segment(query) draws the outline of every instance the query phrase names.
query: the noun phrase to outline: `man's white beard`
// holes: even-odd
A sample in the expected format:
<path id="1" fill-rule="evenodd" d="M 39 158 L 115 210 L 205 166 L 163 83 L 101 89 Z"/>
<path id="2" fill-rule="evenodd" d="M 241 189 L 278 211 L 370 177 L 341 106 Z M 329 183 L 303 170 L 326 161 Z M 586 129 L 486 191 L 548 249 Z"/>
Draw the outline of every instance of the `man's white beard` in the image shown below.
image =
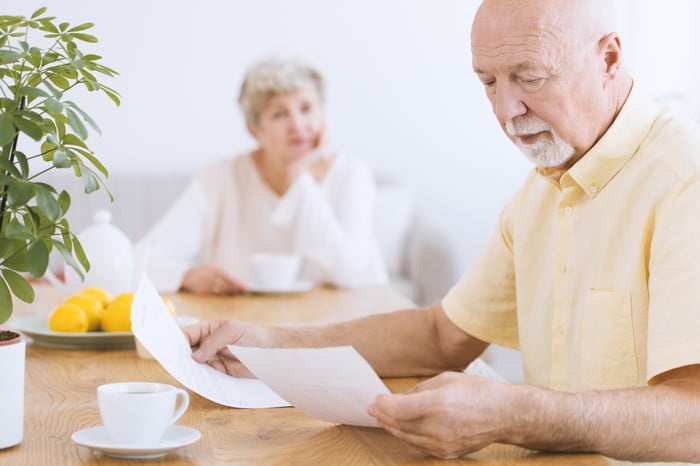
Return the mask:
<path id="1" fill-rule="evenodd" d="M 515 138 L 515 144 L 526 156 L 538 166 L 543 168 L 556 167 L 562 165 L 574 155 L 574 148 L 563 140 L 545 121 L 535 115 L 527 114 L 522 116 L 516 117 L 506 122 L 506 130 L 509 135 Z M 540 138 L 537 142 L 529 144 L 522 143 L 516 136 L 540 133 L 539 132 L 545 131 L 551 135 L 551 139 L 545 136 Z"/>

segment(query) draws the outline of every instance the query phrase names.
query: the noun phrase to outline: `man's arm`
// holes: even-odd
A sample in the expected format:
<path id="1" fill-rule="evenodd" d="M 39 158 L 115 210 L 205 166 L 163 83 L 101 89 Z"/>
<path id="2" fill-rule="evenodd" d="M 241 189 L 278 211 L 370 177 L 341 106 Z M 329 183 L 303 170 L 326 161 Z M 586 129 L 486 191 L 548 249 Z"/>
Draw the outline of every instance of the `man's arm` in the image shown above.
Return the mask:
<path id="1" fill-rule="evenodd" d="M 313 326 L 289 328 L 281 327 L 267 328 L 235 321 L 213 321 L 205 322 L 186 328 L 185 332 L 194 351 L 193 357 L 231 375 L 251 375 L 228 351 L 226 345 L 231 344 L 266 347 L 318 347 L 351 345 L 365 357 L 379 375 L 387 377 L 433 375 L 446 370 L 462 370 L 486 348 L 487 343 L 470 336 L 450 321 L 445 314 L 440 304 L 431 307 L 391 312 L 326 326 Z"/>
<path id="2" fill-rule="evenodd" d="M 514 444 L 533 449 L 553 451 L 599 452 L 607 456 L 634 461 L 675 461 L 700 462 L 700 364 L 680 368 L 661 374 L 655 386 L 631 389 L 572 393 L 558 392 L 526 385 L 509 385 L 464 374 L 445 373 L 420 384 L 405 394 L 379 397 L 369 410 L 385 428 L 397 437 L 434 456 L 451 458 L 480 449 L 494 442 Z"/>
<path id="3" fill-rule="evenodd" d="M 611 457 L 636 461 L 673 461 L 700 462 L 700 364 L 675 369 L 660 375 L 655 386 L 632 389 L 596 392 L 560 393 L 534 389 L 523 395 L 533 407 L 526 419 L 532 430 L 525 429 L 515 436 L 521 436 L 517 443 L 537 449 L 571 451 L 597 451 Z"/>

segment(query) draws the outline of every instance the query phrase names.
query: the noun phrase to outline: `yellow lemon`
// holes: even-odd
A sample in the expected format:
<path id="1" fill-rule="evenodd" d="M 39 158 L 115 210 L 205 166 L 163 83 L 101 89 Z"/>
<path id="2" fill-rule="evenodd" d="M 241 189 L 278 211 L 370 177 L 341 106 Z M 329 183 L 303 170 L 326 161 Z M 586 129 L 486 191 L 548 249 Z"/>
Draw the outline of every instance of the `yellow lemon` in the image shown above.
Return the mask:
<path id="1" fill-rule="evenodd" d="M 103 303 L 97 298 L 88 294 L 77 294 L 69 297 L 64 300 L 64 304 L 73 304 L 83 309 L 88 319 L 88 331 L 97 331 L 100 327 L 103 310 Z"/>
<path id="2" fill-rule="evenodd" d="M 88 317 L 83 309 L 73 304 L 61 304 L 54 309 L 49 317 L 48 325 L 50 330 L 57 332 L 84 333 L 88 331 Z"/>
<path id="3" fill-rule="evenodd" d="M 134 296 L 135 292 L 128 292 L 117 295 L 109 304 L 109 305 L 116 304 L 121 304 L 128 305 L 130 309 Z"/>
<path id="4" fill-rule="evenodd" d="M 175 316 L 177 313 L 176 308 L 172 300 L 166 297 L 162 297 L 162 299 L 171 315 Z"/>
<path id="5" fill-rule="evenodd" d="M 131 323 L 130 319 L 131 307 L 134 293 L 123 293 L 114 298 L 109 304 L 102 314 L 102 329 L 107 332 L 123 332 L 131 330 Z"/>
<path id="6" fill-rule="evenodd" d="M 105 309 L 112 299 L 111 295 L 106 289 L 99 287 L 84 287 L 78 294 L 87 294 L 93 296 L 98 299 L 99 299 Z"/>

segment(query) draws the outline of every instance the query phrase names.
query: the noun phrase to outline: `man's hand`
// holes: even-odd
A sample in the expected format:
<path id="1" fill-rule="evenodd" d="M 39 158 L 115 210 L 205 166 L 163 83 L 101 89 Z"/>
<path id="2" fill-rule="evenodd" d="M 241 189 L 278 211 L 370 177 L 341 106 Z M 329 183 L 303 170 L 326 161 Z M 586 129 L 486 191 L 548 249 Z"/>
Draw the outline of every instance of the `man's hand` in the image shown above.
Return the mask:
<path id="1" fill-rule="evenodd" d="M 404 393 L 392 395 L 380 395 L 368 409 L 369 414 L 377 419 L 380 425 L 396 437 L 433 456 L 446 459 L 455 458 L 467 453 L 476 451 L 502 439 L 506 428 L 505 420 L 510 413 L 507 393 L 511 386 L 497 381 L 455 372 L 446 372 L 421 383 Z"/>
<path id="2" fill-rule="evenodd" d="M 229 320 L 220 320 L 216 321 L 207 321 L 192 325 L 183 329 L 193 351 L 193 358 L 198 361 L 206 363 L 216 369 L 233 376 L 240 377 L 253 377 L 252 373 L 227 349 L 227 345 L 234 344 L 245 346 L 253 346 L 264 347 L 269 345 L 269 335 L 266 328 L 252 324 Z"/>

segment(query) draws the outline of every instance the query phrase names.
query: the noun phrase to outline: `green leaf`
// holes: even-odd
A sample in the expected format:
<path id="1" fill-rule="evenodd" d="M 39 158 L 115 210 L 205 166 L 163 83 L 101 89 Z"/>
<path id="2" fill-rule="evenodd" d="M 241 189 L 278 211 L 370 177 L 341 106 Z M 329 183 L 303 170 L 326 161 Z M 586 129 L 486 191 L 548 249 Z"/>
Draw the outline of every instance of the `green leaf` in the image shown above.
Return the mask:
<path id="1" fill-rule="evenodd" d="M 15 125 L 13 124 L 13 120 L 10 114 L 6 113 L 2 113 L 0 116 L 0 146 L 4 146 L 11 142 L 14 137 L 16 133 Z"/>
<path id="2" fill-rule="evenodd" d="M 96 43 L 99 41 L 98 40 L 95 36 L 87 34 L 81 33 L 72 33 L 69 35 L 76 39 L 86 42 L 91 43 Z"/>
<path id="3" fill-rule="evenodd" d="M 39 69 L 41 68 L 42 58 L 41 51 L 35 48 L 36 49 L 33 49 L 31 53 L 28 53 L 25 57 L 26 61 L 32 65 L 35 69 Z"/>
<path id="4" fill-rule="evenodd" d="M 42 7 L 38 9 L 31 15 L 31 19 L 35 19 L 37 18 L 44 13 L 47 9 L 47 7 Z"/>
<path id="5" fill-rule="evenodd" d="M 71 203 L 71 199 L 69 193 L 64 190 L 60 192 L 57 201 L 63 212 L 68 212 Z M 68 230 L 69 228 L 67 221 L 64 219 L 59 225 L 65 225 L 65 229 Z"/>
<path id="6" fill-rule="evenodd" d="M 66 109 L 66 114 L 68 118 L 71 127 L 78 137 L 84 140 L 88 137 L 88 133 L 86 127 L 75 112 L 70 109 Z"/>
<path id="7" fill-rule="evenodd" d="M 83 181 L 84 188 L 84 192 L 87 194 L 91 193 L 97 190 L 99 187 L 96 177 L 87 168 L 83 166 L 81 172 L 81 177 Z"/>
<path id="8" fill-rule="evenodd" d="M 40 83 L 44 85 L 51 93 L 55 98 L 59 100 L 61 99 L 63 95 L 62 91 L 60 91 L 51 85 L 51 83 L 47 81 L 43 81 L 41 80 L 41 76 L 38 76 L 38 81 L 34 84 L 37 85 Z M 27 81 L 31 84 L 31 79 Z"/>
<path id="9" fill-rule="evenodd" d="M 65 263 L 73 269 L 78 275 L 82 281 L 84 278 L 84 272 L 82 268 L 78 264 L 75 260 L 70 250 L 63 244 L 58 241 L 53 241 L 53 243 L 56 248 L 61 254 Z"/>
<path id="10" fill-rule="evenodd" d="M 49 94 L 44 91 L 41 89 L 35 87 L 27 86 L 23 86 L 20 90 L 20 95 L 25 95 L 31 97 L 49 97 Z"/>
<path id="11" fill-rule="evenodd" d="M 9 159 L 2 157 L 4 158 L 0 158 L 0 168 L 4 169 L 8 173 L 0 173 L 0 179 L 2 179 L 3 183 L 8 184 L 15 182 L 17 178 L 21 178 L 21 174 L 19 170 Z"/>
<path id="12" fill-rule="evenodd" d="M 12 241 L 9 240 L 5 238 L 0 237 L 0 257 L 5 257 L 6 254 L 12 245 Z"/>
<path id="13" fill-rule="evenodd" d="M 8 287 L 4 279 L 0 278 L 0 324 L 5 323 L 10 317 L 12 313 L 13 307 L 13 303 L 11 295 Z"/>
<path id="14" fill-rule="evenodd" d="M 60 218 L 63 213 L 61 208 L 54 196 L 46 187 L 40 184 L 36 184 L 34 188 L 37 202 L 37 206 L 42 213 L 52 222 L 56 222 Z"/>
<path id="15" fill-rule="evenodd" d="M 82 148 L 87 149 L 87 145 L 84 143 L 85 142 L 73 134 L 69 134 L 64 135 L 63 141 L 64 145 L 68 145 L 75 146 Z"/>
<path id="16" fill-rule="evenodd" d="M 38 278 L 44 275 L 48 266 L 49 260 L 49 252 L 47 247 L 43 241 L 35 241 L 28 247 L 27 258 L 28 271 L 33 277 Z"/>
<path id="17" fill-rule="evenodd" d="M 23 225 L 14 220 L 6 225 L 5 230 L 5 234 L 8 239 L 30 240 L 33 236 L 31 231 Z"/>
<path id="18" fill-rule="evenodd" d="M 53 165 L 57 168 L 68 168 L 71 166 L 71 162 L 65 151 L 56 150 L 58 151 L 53 152 L 53 161 L 52 159 Z"/>
<path id="19" fill-rule="evenodd" d="M 98 55 L 94 54 L 87 54 L 83 56 L 83 59 L 87 62 L 92 62 L 97 61 L 102 59 L 102 57 Z"/>
<path id="20" fill-rule="evenodd" d="M 65 105 L 71 108 L 81 116 L 83 120 L 87 122 L 96 132 L 96 133 L 101 134 L 101 130 L 98 126 L 87 113 L 82 110 L 78 105 L 71 101 L 65 101 Z M 87 147 L 84 145 L 83 143 L 83 147 Z"/>
<path id="21" fill-rule="evenodd" d="M 51 112 L 60 113 L 63 111 L 63 107 L 61 103 L 53 97 L 48 97 L 44 102 L 45 107 Z"/>
<path id="22" fill-rule="evenodd" d="M 100 83 L 100 88 L 118 107 L 120 104 L 120 98 L 118 93 L 112 89 L 108 87 L 101 84 Z"/>
<path id="23" fill-rule="evenodd" d="M 47 76 L 50 81 L 60 89 L 65 90 L 70 87 L 70 82 L 62 75 L 55 72 L 50 72 L 52 73 L 47 73 Z"/>
<path id="24" fill-rule="evenodd" d="M 106 177 L 110 174 L 109 173 L 105 166 L 91 153 L 84 151 L 80 151 L 83 156 L 92 163 L 94 167 L 98 170 Z"/>
<path id="25" fill-rule="evenodd" d="M 72 238 L 72 242 L 75 256 L 86 272 L 90 270 L 90 264 L 87 256 L 77 236 L 71 234 Z"/>
<path id="26" fill-rule="evenodd" d="M 92 28 L 94 25 L 94 23 L 84 23 L 69 29 L 68 33 L 69 32 L 74 32 L 86 30 Z"/>
<path id="27" fill-rule="evenodd" d="M 13 180 L 7 185 L 9 186 L 7 198 L 9 205 L 13 207 L 19 207 L 27 204 L 34 195 L 34 189 L 31 182 L 25 182 L 18 180 Z"/>
<path id="28" fill-rule="evenodd" d="M 3 262 L 2 266 L 14 270 L 18 272 L 27 272 L 26 259 L 26 249 L 21 249 L 22 250 L 17 250 Z M 15 241 L 15 244 L 19 244 L 23 248 L 24 248 L 25 241 L 21 240 L 19 241 Z"/>
<path id="29" fill-rule="evenodd" d="M 22 54 L 18 52 L 6 50 L 0 50 L 0 65 L 10 64 L 18 61 L 22 58 Z"/>
<path id="30" fill-rule="evenodd" d="M 27 135 L 36 141 L 38 141 L 42 138 L 43 134 L 43 130 L 40 126 L 26 118 L 22 114 L 15 113 L 12 120 L 17 128 L 23 133 Z"/>
<path id="31" fill-rule="evenodd" d="M 29 282 L 24 277 L 18 273 L 8 269 L 2 269 L 2 275 L 9 286 L 13 294 L 18 298 L 25 302 L 30 303 L 34 302 L 35 294 L 33 288 Z"/>
<path id="32" fill-rule="evenodd" d="M 19 168 L 20 173 L 22 179 L 27 179 L 29 175 L 29 163 L 27 158 L 23 152 L 19 151 L 15 151 L 15 163 Z"/>

